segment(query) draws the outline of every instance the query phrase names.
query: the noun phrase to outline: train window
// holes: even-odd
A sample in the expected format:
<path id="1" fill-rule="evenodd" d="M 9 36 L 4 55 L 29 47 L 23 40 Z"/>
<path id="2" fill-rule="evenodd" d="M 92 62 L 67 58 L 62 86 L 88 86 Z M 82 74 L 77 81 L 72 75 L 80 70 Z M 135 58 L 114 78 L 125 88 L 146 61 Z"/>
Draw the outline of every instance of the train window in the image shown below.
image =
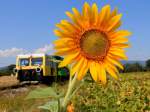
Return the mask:
<path id="1" fill-rule="evenodd" d="M 54 59 L 59 60 L 63 60 L 63 58 L 59 56 L 53 56 Z"/>
<path id="2" fill-rule="evenodd" d="M 33 66 L 40 65 L 44 64 L 43 63 L 43 59 L 41 58 L 32 58 L 32 60 L 31 61 Z"/>
<path id="3" fill-rule="evenodd" d="M 20 66 L 29 66 L 29 59 L 20 59 Z"/>

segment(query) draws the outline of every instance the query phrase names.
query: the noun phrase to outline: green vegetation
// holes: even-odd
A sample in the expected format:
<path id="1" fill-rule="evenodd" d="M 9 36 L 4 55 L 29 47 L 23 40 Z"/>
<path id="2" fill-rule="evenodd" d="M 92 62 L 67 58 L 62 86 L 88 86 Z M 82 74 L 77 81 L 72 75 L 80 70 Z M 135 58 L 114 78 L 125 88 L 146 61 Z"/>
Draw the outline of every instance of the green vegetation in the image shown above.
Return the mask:
<path id="1" fill-rule="evenodd" d="M 150 71 L 150 59 L 146 61 L 146 68 L 149 72 Z"/>
<path id="2" fill-rule="evenodd" d="M 75 111 L 80 112 L 125 112 L 142 112 L 145 110 L 149 110 L 150 112 L 150 77 L 149 79 L 150 73 L 136 73 L 128 74 L 130 73 L 126 74 L 121 74 L 121 82 L 117 82 L 115 81 L 109 80 L 108 85 L 105 87 L 103 87 L 95 83 L 90 82 L 86 82 L 84 86 L 80 89 L 78 93 L 78 97 L 74 97 L 74 103 L 77 110 Z"/>
<path id="3" fill-rule="evenodd" d="M 136 72 L 141 72 L 146 70 L 145 67 L 140 64 L 136 62 L 137 63 L 129 64 L 130 63 L 124 64 L 124 70 L 122 71 L 123 73 Z"/>
<path id="4" fill-rule="evenodd" d="M 102 85 L 94 83 L 95 82 L 90 79 L 90 77 L 86 77 L 85 83 L 84 84 L 73 98 L 72 101 L 75 107 L 75 112 L 137 112 L 150 111 L 150 72 L 140 72 L 136 73 L 124 73 L 119 76 L 121 76 L 120 81 L 116 81 L 112 79 L 109 78 L 108 84 L 104 87 Z M 6 95 L 1 95 L 0 100 L 0 110 L 8 110 L 5 112 L 13 112 L 11 111 L 20 112 L 47 112 L 42 110 L 37 109 L 38 106 L 44 104 L 45 102 L 46 101 L 51 99 L 37 100 L 24 100 L 29 91 L 33 90 L 33 88 L 30 88 L 28 92 L 24 92 L 20 95 L 21 94 L 16 94 L 10 95 L 4 94 Z M 51 86 L 57 88 L 57 90 L 64 91 L 67 89 L 67 83 L 63 85 L 61 84 L 55 84 L 55 83 Z"/>
<path id="5" fill-rule="evenodd" d="M 13 69 L 14 69 L 16 65 L 12 64 L 11 65 L 1 68 L 0 69 L 0 76 L 7 75 L 11 75 L 12 72 L 13 74 Z"/>

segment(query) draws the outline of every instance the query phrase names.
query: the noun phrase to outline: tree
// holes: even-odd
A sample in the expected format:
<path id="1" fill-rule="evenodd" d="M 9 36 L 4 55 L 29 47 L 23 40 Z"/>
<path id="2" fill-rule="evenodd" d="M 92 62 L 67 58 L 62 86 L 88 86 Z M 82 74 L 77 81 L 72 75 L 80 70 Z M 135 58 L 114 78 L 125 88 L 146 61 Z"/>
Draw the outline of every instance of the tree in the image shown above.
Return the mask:
<path id="1" fill-rule="evenodd" d="M 136 63 L 130 64 L 128 63 L 124 65 L 124 69 L 123 72 L 140 72 L 144 70 L 143 66 L 137 62 Z"/>
<path id="2" fill-rule="evenodd" d="M 146 61 L 146 69 L 150 71 L 150 59 Z"/>
<path id="3" fill-rule="evenodd" d="M 16 65 L 12 64 L 11 65 L 4 67 L 0 69 L 0 75 L 11 75 L 12 72 L 13 74 L 13 68 L 14 70 L 15 66 Z"/>

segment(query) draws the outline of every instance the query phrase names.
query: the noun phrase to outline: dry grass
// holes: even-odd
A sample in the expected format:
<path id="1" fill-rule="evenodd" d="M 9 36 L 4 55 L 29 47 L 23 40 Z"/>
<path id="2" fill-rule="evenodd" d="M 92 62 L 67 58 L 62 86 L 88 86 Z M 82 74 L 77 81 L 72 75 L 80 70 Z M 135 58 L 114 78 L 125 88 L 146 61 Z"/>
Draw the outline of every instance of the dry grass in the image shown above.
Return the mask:
<path id="1" fill-rule="evenodd" d="M 14 76 L 0 76 L 0 88 L 11 87 L 9 86 L 17 85 L 19 83 L 16 77 Z"/>

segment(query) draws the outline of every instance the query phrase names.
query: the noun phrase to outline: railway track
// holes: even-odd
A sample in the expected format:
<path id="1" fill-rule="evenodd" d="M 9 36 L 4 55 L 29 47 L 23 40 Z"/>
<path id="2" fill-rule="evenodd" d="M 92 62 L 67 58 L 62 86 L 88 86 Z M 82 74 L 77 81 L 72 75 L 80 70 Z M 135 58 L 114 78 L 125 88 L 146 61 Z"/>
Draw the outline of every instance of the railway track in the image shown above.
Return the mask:
<path id="1" fill-rule="evenodd" d="M 28 86 L 37 85 L 39 84 L 39 82 L 35 81 L 27 81 L 23 82 L 19 83 L 19 82 L 16 84 L 14 84 L 6 86 L 1 86 L 0 88 L 0 92 L 1 90 L 12 89 L 16 89 L 22 87 Z M 40 84 L 40 85 L 41 85 L 42 84 Z"/>
<path id="2" fill-rule="evenodd" d="M 13 76 L 14 77 L 10 76 L 1 76 L 0 79 L 0 91 L 8 89 L 16 89 L 22 87 L 29 86 L 27 87 L 34 85 L 43 85 L 37 81 L 25 81 L 20 83 L 17 79 L 17 78 Z"/>

